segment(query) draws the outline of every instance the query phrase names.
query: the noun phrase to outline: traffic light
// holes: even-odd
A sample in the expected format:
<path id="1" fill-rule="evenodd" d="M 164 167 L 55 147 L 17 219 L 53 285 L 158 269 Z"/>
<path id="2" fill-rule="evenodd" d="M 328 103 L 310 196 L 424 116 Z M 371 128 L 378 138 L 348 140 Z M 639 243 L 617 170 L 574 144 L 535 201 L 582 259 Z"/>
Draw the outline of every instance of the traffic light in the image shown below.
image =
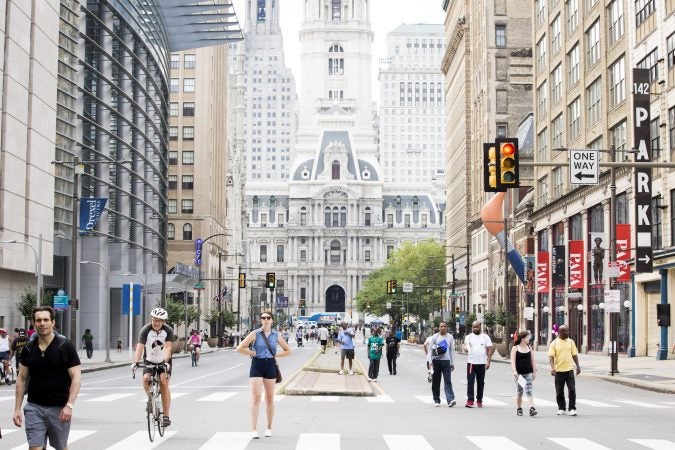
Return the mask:
<path id="1" fill-rule="evenodd" d="M 386 292 L 387 294 L 391 294 L 392 293 L 391 286 L 391 280 L 387 280 L 386 285 Z"/>
<path id="2" fill-rule="evenodd" d="M 483 146 L 484 162 L 483 166 L 484 170 L 484 192 L 497 192 L 505 190 L 499 185 L 499 168 L 496 148 L 494 143 L 484 143 Z"/>
<path id="3" fill-rule="evenodd" d="M 273 272 L 268 272 L 266 275 L 266 280 L 267 286 L 270 290 L 274 290 L 275 288 L 275 273 Z"/>
<path id="4" fill-rule="evenodd" d="M 441 304 L 442 308 L 445 308 L 446 306 L 446 300 L 444 296 L 441 300 Z"/>
<path id="5" fill-rule="evenodd" d="M 300 299 L 299 302 L 299 307 L 301 308 L 305 308 L 305 299 Z"/>
<path id="6" fill-rule="evenodd" d="M 240 272 L 239 275 L 239 288 L 246 288 L 246 274 L 242 272 Z"/>
<path id="7" fill-rule="evenodd" d="M 396 293 L 397 285 L 397 281 L 395 280 L 391 280 L 391 293 L 394 294 Z"/>
<path id="8" fill-rule="evenodd" d="M 458 306 L 456 306 L 455 309 L 455 317 L 458 318 L 459 318 L 460 311 L 460 307 Z"/>
<path id="9" fill-rule="evenodd" d="M 497 171 L 499 175 L 498 182 L 497 184 L 504 189 L 509 188 L 514 188 L 519 187 L 519 164 L 518 143 L 518 139 L 512 138 L 507 138 L 505 139 L 496 139 L 495 145 L 499 150 L 498 159 L 499 157 L 499 162 Z"/>

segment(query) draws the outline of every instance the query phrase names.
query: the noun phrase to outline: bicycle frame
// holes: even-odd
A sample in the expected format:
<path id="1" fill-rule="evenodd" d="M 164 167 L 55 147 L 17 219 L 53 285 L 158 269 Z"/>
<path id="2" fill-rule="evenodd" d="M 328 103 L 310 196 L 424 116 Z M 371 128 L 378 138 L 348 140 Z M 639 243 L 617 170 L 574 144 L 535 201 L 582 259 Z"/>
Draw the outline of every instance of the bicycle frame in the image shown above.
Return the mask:
<path id="1" fill-rule="evenodd" d="M 151 363 L 139 365 L 136 368 L 147 368 L 151 369 L 150 376 L 150 387 L 148 403 L 146 406 L 146 410 L 149 438 L 151 442 L 155 439 L 155 426 L 160 436 L 164 435 L 163 413 L 162 409 L 160 385 L 160 370 L 166 368 L 164 363 L 157 364 Z M 133 371 L 133 377 L 135 380 L 135 368 Z"/>

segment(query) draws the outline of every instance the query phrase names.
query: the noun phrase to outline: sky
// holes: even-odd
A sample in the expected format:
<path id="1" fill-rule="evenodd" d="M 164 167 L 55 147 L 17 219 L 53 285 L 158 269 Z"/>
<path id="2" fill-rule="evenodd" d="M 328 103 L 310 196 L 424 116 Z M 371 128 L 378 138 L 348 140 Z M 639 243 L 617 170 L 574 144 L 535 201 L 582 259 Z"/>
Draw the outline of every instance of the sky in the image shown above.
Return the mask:
<path id="1" fill-rule="evenodd" d="M 373 53 L 373 85 L 375 89 L 377 79 L 378 59 L 386 56 L 386 34 L 394 29 L 402 23 L 412 24 L 417 23 L 443 24 L 445 14 L 441 5 L 441 0 L 371 0 L 371 25 L 374 32 Z M 281 8 L 281 28 L 283 32 L 285 60 L 287 65 L 294 73 L 296 80 L 296 86 L 300 87 L 300 48 L 298 35 L 302 19 L 302 8 L 303 0 L 279 0 Z M 243 31 L 245 18 L 245 0 L 232 0 Z M 378 89 L 373 97 L 377 97 L 379 93 Z"/>

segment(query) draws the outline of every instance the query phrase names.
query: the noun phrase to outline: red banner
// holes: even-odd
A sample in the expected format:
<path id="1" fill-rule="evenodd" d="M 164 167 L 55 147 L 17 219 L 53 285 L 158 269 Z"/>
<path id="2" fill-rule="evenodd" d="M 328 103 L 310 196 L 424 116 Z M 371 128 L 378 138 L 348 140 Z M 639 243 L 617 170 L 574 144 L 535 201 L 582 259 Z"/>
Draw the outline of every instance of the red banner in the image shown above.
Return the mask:
<path id="1" fill-rule="evenodd" d="M 619 266 L 619 276 L 617 279 L 618 282 L 630 282 L 630 267 L 627 262 L 631 257 L 631 242 L 630 237 L 631 233 L 630 224 L 616 224 L 616 260 Z"/>
<path id="2" fill-rule="evenodd" d="M 550 267 L 549 252 L 538 252 L 537 257 L 536 283 L 537 285 L 537 293 L 548 293 L 550 289 Z"/>
<path id="3" fill-rule="evenodd" d="M 584 250 L 584 240 L 573 240 L 569 242 L 569 289 L 583 289 L 584 285 L 584 271 L 585 267 L 584 258 L 585 251 Z"/>

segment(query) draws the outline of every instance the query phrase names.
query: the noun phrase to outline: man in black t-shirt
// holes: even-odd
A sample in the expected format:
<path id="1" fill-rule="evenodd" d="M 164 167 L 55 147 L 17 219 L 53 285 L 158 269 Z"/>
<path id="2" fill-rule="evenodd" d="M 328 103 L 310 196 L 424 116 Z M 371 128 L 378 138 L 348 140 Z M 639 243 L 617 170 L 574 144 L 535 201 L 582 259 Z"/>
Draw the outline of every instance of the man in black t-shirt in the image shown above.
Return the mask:
<path id="1" fill-rule="evenodd" d="M 16 385 L 15 400 L 14 424 L 18 427 L 22 426 L 25 418 L 27 440 L 30 448 L 45 448 L 48 437 L 52 446 L 58 449 L 66 449 L 74 404 L 79 393 L 81 381 L 80 361 L 75 348 L 67 339 L 54 333 L 55 317 L 55 310 L 47 305 L 33 309 L 33 319 L 38 337 L 21 349 L 21 363 Z M 29 374 L 31 379 L 27 387 L 28 399 L 22 416 L 21 408 Z"/>

